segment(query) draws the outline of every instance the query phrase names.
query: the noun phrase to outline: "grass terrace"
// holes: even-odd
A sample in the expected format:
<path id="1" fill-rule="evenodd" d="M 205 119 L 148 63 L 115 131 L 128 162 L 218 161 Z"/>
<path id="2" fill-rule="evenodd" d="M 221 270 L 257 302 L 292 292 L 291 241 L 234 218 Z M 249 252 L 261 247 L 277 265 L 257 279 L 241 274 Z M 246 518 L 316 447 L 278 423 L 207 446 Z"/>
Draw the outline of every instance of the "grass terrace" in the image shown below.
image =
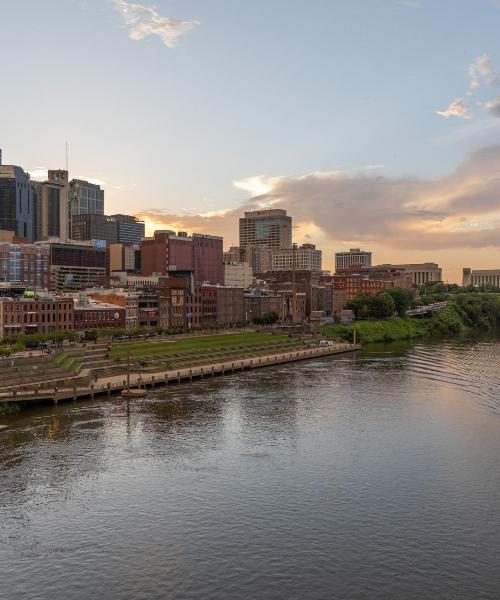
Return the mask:
<path id="1" fill-rule="evenodd" d="M 254 354 L 257 350 L 259 355 L 285 350 L 291 345 L 295 345 L 302 342 L 284 335 L 253 332 L 246 333 L 223 334 L 208 336 L 189 337 L 171 341 L 161 340 L 157 342 L 153 339 L 136 342 L 114 344 L 109 353 L 110 358 L 116 360 L 126 360 L 129 351 L 134 358 L 144 359 L 156 357 L 161 358 L 197 357 L 207 359 L 212 358 L 217 362 L 217 356 L 229 352 L 233 355 L 241 354 L 242 357 L 248 354 Z"/>

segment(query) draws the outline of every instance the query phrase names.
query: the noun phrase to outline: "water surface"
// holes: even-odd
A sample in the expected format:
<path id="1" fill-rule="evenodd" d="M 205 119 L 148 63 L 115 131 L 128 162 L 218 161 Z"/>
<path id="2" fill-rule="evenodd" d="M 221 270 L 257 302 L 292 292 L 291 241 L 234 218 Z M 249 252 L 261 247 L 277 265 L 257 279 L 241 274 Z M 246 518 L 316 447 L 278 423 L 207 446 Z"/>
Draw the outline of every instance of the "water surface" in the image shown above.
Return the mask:
<path id="1" fill-rule="evenodd" d="M 12 419 L 12 429 L 0 435 L 0 597 L 5 600 L 170 599 L 402 599 L 409 598 L 498 599 L 500 590 L 500 342 L 496 339 L 477 339 L 371 347 L 354 355 L 318 359 L 166 388 L 130 405 L 119 399 L 38 408 Z"/>

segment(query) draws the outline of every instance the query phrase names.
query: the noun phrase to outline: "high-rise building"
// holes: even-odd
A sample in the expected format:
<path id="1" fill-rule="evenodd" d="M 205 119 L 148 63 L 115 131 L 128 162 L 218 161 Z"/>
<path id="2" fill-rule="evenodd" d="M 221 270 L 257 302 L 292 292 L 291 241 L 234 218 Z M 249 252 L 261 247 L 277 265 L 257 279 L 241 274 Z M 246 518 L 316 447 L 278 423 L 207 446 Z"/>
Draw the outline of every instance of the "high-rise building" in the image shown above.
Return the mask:
<path id="1" fill-rule="evenodd" d="M 34 241 L 36 222 L 36 205 L 33 199 L 33 186 L 28 174 L 21 168 L 17 166 L 7 165 L 2 165 L 0 161 L 0 230 L 5 230 L 14 232 L 16 236 L 24 238 L 30 242 Z"/>
<path id="2" fill-rule="evenodd" d="M 224 284 L 223 247 L 223 237 L 194 233 L 192 237 L 193 243 L 194 278 L 196 282 L 209 282 L 213 284 Z"/>
<path id="3" fill-rule="evenodd" d="M 224 279 L 223 258 L 223 239 L 219 237 L 201 234 L 194 234 L 191 238 L 184 232 L 176 233 L 172 231 L 155 231 L 153 238 L 146 238 L 141 241 L 141 273 L 146 276 L 157 274 L 165 276 L 192 275 L 197 282 L 223 283 Z"/>
<path id="4" fill-rule="evenodd" d="M 145 223 L 134 216 L 121 214 L 110 215 L 117 222 L 117 242 L 126 245 L 140 244 L 142 239 L 145 237 Z"/>
<path id="5" fill-rule="evenodd" d="M 336 271 L 349 268 L 354 265 L 359 265 L 365 267 L 370 267 L 372 263 L 372 253 L 367 251 L 363 251 L 358 248 L 349 249 L 349 252 L 341 252 L 335 253 L 335 263 Z"/>
<path id="6" fill-rule="evenodd" d="M 50 268 L 50 254 L 48 249 L 35 244 L 24 244 L 0 243 L 0 281 L 4 282 L 21 283 L 32 289 L 47 289 L 49 286 Z"/>
<path id="7" fill-rule="evenodd" d="M 271 253 L 271 265 L 270 270 L 275 271 L 287 271 L 293 268 L 301 270 L 321 271 L 322 265 L 322 251 L 318 249 L 312 244 L 304 244 L 296 248 L 273 250 Z M 292 263 L 295 263 L 294 268 Z"/>
<path id="8" fill-rule="evenodd" d="M 251 246 L 261 246 L 278 249 L 285 248 L 291 248 L 292 244 L 292 218 L 286 214 L 286 211 L 281 209 L 268 209 L 249 212 L 245 212 L 243 217 L 239 219 L 239 247 L 244 248 Z"/>
<path id="9" fill-rule="evenodd" d="M 117 221 L 112 217 L 101 214 L 80 214 L 72 216 L 72 239 L 76 241 L 95 240 L 100 240 L 105 241 L 107 245 L 117 243 L 118 233 Z"/>
<path id="10" fill-rule="evenodd" d="M 40 243 L 41 246 L 47 246 L 50 251 L 50 275 L 51 289 L 58 291 L 67 291 L 78 290 L 103 284 L 106 274 L 106 249 L 84 242 L 78 243 L 72 242 L 70 243 Z"/>
<path id="11" fill-rule="evenodd" d="M 36 202 L 37 207 L 36 211 L 37 225 L 35 238 L 38 240 L 45 240 L 49 238 L 57 238 L 62 241 L 66 241 L 70 237 L 69 222 L 69 191 L 68 172 L 65 170 L 48 170 L 48 180 L 44 182 L 32 182 L 37 195 Z"/>
<path id="12" fill-rule="evenodd" d="M 78 215 L 91 214 L 104 215 L 104 192 L 99 185 L 91 183 L 87 181 L 78 179 L 72 179 L 69 184 L 69 211 L 70 231 L 72 231 L 73 217 Z"/>

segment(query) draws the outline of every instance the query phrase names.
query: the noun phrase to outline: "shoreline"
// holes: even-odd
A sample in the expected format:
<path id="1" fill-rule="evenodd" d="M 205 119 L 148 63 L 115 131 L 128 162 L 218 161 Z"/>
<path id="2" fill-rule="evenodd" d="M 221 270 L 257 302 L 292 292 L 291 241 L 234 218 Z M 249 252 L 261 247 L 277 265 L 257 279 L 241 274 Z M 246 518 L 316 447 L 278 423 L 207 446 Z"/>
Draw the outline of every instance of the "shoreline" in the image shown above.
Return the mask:
<path id="1" fill-rule="evenodd" d="M 229 374 L 253 369 L 306 360 L 319 357 L 354 352 L 361 350 L 361 344 L 344 343 L 340 342 L 331 346 L 303 349 L 222 363 L 214 363 L 192 368 L 185 368 L 174 370 L 163 370 L 151 373 L 144 377 L 136 373 L 130 373 L 130 389 L 136 389 L 142 386 L 145 390 L 161 386 L 167 386 L 173 383 L 179 384 L 183 382 Z M 81 387 L 75 385 L 71 387 L 46 389 L 41 392 L 35 390 L 23 393 L 15 393 L 11 396 L 0 394 L 0 404 L 17 406 L 20 410 L 37 404 L 50 403 L 56 405 L 60 402 L 82 399 L 92 399 L 99 396 L 121 393 L 127 389 L 127 383 L 122 374 L 105 378 L 96 385 Z M 3 415 L 12 416 L 19 412 Z"/>

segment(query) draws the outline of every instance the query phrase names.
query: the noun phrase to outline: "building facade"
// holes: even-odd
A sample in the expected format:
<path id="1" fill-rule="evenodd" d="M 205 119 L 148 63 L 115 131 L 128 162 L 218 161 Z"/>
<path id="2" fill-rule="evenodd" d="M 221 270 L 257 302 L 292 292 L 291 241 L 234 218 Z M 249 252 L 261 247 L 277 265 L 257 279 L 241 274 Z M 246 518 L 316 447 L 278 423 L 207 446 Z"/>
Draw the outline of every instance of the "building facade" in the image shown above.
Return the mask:
<path id="1" fill-rule="evenodd" d="M 74 310 L 74 329 L 78 331 L 85 331 L 93 329 L 121 329 L 125 328 L 126 321 L 125 314 L 125 307 L 92 301 L 87 298 L 82 298 L 76 302 Z"/>
<path id="2" fill-rule="evenodd" d="M 213 284 L 224 284 L 223 247 L 223 237 L 194 233 L 192 237 L 193 251 L 194 278 L 196 282 L 209 282 Z"/>
<path id="3" fill-rule="evenodd" d="M 75 216 L 89 214 L 104 215 L 104 192 L 99 185 L 90 183 L 84 180 L 74 179 L 69 182 L 69 222 L 70 231 L 73 232 L 73 220 Z"/>
<path id="4" fill-rule="evenodd" d="M 253 271 L 251 265 L 246 262 L 224 262 L 224 284 L 227 286 L 248 289 L 252 286 L 253 276 Z"/>
<path id="5" fill-rule="evenodd" d="M 317 271 L 321 271 L 322 267 L 322 252 L 312 244 L 304 244 L 298 247 L 285 249 L 275 250 L 271 251 L 271 265 L 270 270 L 275 271 L 282 271 L 294 269 Z"/>
<path id="6" fill-rule="evenodd" d="M 336 272 L 343 269 L 347 269 L 354 265 L 359 265 L 365 267 L 370 267 L 372 263 L 372 252 L 367 251 L 363 251 L 358 248 L 349 249 L 349 252 L 341 252 L 335 253 L 335 264 Z"/>
<path id="7" fill-rule="evenodd" d="M 36 229 L 35 240 L 46 240 L 50 238 L 56 238 L 62 241 L 66 241 L 70 237 L 69 220 L 69 189 L 68 172 L 65 170 L 48 170 L 48 180 L 44 182 L 33 182 L 33 186 L 36 194 Z"/>
<path id="8" fill-rule="evenodd" d="M 442 274 L 442 270 L 437 263 L 424 263 L 414 264 L 380 265 L 383 267 L 391 267 L 397 269 L 403 270 L 411 275 L 414 286 L 420 286 L 428 283 L 439 282 L 443 281 Z"/>
<path id="9" fill-rule="evenodd" d="M 44 244 L 39 245 L 48 247 L 50 254 L 50 288 L 55 291 L 74 291 L 105 284 L 106 274 L 106 250 L 89 244 L 65 243 L 54 243 Z"/>
<path id="10" fill-rule="evenodd" d="M 258 210 L 244 213 L 244 217 L 240 218 L 239 223 L 239 244 L 240 248 L 245 248 L 248 246 L 261 246 L 278 249 L 283 248 L 291 248 L 292 244 L 292 218 L 288 216 L 285 210 L 279 209 L 269 209 L 267 210 Z"/>
<path id="11" fill-rule="evenodd" d="M 0 281 L 6 282 L 21 283 L 32 289 L 48 289 L 50 282 L 50 253 L 48 248 L 41 247 L 35 244 L 16 244 L 0 243 Z"/>
<path id="12" fill-rule="evenodd" d="M 118 239 L 118 230 L 117 223 L 112 217 L 101 214 L 79 214 L 72 217 L 72 239 L 76 241 L 83 241 L 96 240 L 105 241 L 107 245 L 117 243 Z"/>
<path id="13" fill-rule="evenodd" d="M 110 305 L 118 306 L 125 309 L 125 329 L 134 329 L 138 327 L 138 294 L 122 290 L 100 290 L 98 291 L 89 293 L 89 297 L 98 302 Z"/>
<path id="14" fill-rule="evenodd" d="M 12 231 L 18 237 L 23 238 L 28 242 L 33 242 L 35 237 L 36 223 L 36 211 L 37 207 L 34 198 L 34 191 L 33 186 L 28 174 L 24 172 L 22 168 L 15 166 L 2 165 L 0 160 L 0 230 Z"/>
<path id="15" fill-rule="evenodd" d="M 156 274 L 163 276 L 177 275 L 182 276 L 192 276 L 197 283 L 208 282 L 215 284 L 222 284 L 224 280 L 223 255 L 223 238 L 201 234 L 194 234 L 191 238 L 184 232 L 177 233 L 167 230 L 165 231 L 155 231 L 153 238 L 146 238 L 141 241 L 141 273 L 145 276 Z"/>
<path id="16" fill-rule="evenodd" d="M 139 245 L 145 236 L 145 223 L 134 216 L 121 214 L 110 215 L 117 224 L 117 242 L 128 246 L 135 245 Z"/>
<path id="17" fill-rule="evenodd" d="M 74 330 L 74 302 L 72 298 L 62 297 L 54 297 L 47 295 L 41 295 L 34 298 L 27 298 L 23 297 L 17 298 L 0 298 L 0 339 L 11 335 L 41 333 L 45 334 L 62 330 Z"/>
<path id="18" fill-rule="evenodd" d="M 500 269 L 480 270 L 473 270 L 469 268 L 463 268 L 463 286 L 466 287 L 471 285 L 475 287 L 480 287 L 488 284 L 493 286 L 500 287 Z"/>

